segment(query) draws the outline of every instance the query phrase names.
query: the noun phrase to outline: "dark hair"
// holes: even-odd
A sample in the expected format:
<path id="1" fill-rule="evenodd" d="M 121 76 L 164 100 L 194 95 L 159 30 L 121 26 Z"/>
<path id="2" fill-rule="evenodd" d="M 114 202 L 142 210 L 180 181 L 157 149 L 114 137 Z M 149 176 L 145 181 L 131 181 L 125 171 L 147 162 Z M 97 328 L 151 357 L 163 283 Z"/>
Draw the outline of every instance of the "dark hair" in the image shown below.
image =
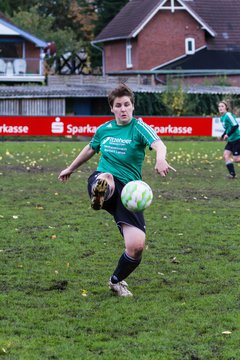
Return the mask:
<path id="1" fill-rule="evenodd" d="M 108 102 L 111 108 L 113 107 L 114 100 L 118 97 L 122 97 L 125 96 L 129 97 L 132 104 L 134 105 L 134 94 L 132 90 L 125 84 L 124 85 L 123 83 L 119 85 L 109 93 L 108 98 Z"/>
<path id="2" fill-rule="evenodd" d="M 228 101 L 223 100 L 219 102 L 219 104 L 222 103 L 225 105 L 227 111 L 229 111 L 229 106 L 227 102 Z"/>

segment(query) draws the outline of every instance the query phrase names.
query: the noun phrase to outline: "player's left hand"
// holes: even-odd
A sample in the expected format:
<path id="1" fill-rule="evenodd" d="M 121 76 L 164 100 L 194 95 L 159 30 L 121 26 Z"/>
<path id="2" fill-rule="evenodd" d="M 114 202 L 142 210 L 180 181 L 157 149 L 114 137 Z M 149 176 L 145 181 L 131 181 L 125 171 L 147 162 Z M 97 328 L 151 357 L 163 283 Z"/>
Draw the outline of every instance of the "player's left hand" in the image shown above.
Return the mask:
<path id="1" fill-rule="evenodd" d="M 163 177 L 165 177 L 168 173 L 170 170 L 177 171 L 174 168 L 169 165 L 165 159 L 159 159 L 161 160 L 157 160 L 155 167 L 155 169 L 156 173 L 160 174 Z"/>
<path id="2" fill-rule="evenodd" d="M 58 177 L 58 180 L 62 182 L 66 182 L 70 177 L 73 172 L 74 171 L 72 171 L 68 168 L 64 169 L 66 170 L 61 171 L 61 172 Z"/>

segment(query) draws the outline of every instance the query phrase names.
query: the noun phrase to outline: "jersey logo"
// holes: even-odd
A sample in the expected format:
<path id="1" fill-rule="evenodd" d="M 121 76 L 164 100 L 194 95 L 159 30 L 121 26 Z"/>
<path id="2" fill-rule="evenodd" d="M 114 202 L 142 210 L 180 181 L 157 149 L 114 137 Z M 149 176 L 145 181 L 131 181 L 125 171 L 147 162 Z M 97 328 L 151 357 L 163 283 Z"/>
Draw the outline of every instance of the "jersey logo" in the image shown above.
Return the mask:
<path id="1" fill-rule="evenodd" d="M 112 128 L 112 124 L 110 122 L 110 124 L 105 127 L 109 128 Z"/>
<path id="2" fill-rule="evenodd" d="M 110 138 L 111 137 L 107 137 L 107 138 L 103 140 L 102 144 L 104 144 L 108 142 Z"/>
<path id="3" fill-rule="evenodd" d="M 131 144 L 132 140 L 130 139 L 125 139 L 110 137 L 106 137 L 102 142 L 103 145 L 107 143 L 108 142 L 110 142 L 110 144 L 120 144 L 122 145 L 125 144 L 123 145 L 127 144 Z"/>

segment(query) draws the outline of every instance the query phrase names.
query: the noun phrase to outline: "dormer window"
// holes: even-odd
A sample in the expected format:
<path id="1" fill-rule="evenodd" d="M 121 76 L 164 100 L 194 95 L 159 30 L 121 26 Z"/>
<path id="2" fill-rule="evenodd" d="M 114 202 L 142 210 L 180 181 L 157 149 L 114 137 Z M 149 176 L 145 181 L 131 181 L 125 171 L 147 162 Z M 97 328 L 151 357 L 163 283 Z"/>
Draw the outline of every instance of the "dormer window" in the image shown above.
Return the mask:
<path id="1" fill-rule="evenodd" d="M 195 39 L 193 38 L 186 38 L 185 41 L 185 50 L 186 54 L 190 55 L 195 53 Z"/>
<path id="2" fill-rule="evenodd" d="M 126 45 L 126 66 L 127 68 L 131 68 L 132 66 L 132 47 L 131 40 L 127 40 Z"/>

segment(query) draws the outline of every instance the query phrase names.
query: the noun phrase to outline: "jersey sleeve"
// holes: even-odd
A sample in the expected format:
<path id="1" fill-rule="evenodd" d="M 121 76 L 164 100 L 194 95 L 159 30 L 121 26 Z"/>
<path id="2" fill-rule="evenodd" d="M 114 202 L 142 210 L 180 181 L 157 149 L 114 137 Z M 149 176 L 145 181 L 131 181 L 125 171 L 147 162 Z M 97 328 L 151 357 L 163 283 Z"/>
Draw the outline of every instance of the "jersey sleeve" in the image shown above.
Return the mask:
<path id="1" fill-rule="evenodd" d="M 100 132 L 99 127 L 96 131 L 95 135 L 92 138 L 89 144 L 90 146 L 94 151 L 98 153 L 100 150 Z"/>
<path id="2" fill-rule="evenodd" d="M 233 115 L 232 113 L 228 112 L 226 117 L 226 125 L 225 130 L 226 128 L 226 134 L 229 135 L 235 131 L 235 128 L 238 128 L 238 123 L 236 119 Z"/>
<path id="3" fill-rule="evenodd" d="M 139 137 L 143 143 L 151 149 L 151 144 L 156 141 L 161 139 L 159 137 L 153 129 L 147 124 L 143 121 L 138 119 L 136 127 L 138 134 Z"/>

